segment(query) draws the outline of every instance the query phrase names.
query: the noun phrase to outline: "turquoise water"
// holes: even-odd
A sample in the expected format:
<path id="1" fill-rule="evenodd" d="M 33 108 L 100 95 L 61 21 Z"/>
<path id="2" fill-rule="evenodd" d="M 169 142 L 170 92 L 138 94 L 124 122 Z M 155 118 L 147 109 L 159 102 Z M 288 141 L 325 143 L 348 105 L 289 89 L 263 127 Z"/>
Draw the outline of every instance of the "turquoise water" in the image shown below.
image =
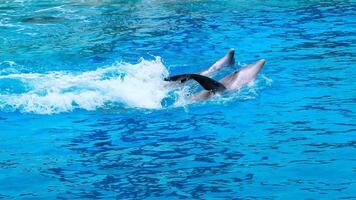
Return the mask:
<path id="1" fill-rule="evenodd" d="M 212 199 L 356 199 L 356 122 L 356 68 L 356 3 L 352 1 L 213 1 L 131 1 L 18 0 L 0 2 L 0 199 Z M 162 78 L 170 74 L 200 71 L 208 67 L 227 52 L 229 48 L 236 48 L 236 63 L 215 76 L 223 76 L 241 66 L 265 57 L 267 63 L 255 81 L 243 89 L 200 103 L 189 103 L 185 97 L 193 90 L 187 86 L 172 91 L 163 87 Z"/>

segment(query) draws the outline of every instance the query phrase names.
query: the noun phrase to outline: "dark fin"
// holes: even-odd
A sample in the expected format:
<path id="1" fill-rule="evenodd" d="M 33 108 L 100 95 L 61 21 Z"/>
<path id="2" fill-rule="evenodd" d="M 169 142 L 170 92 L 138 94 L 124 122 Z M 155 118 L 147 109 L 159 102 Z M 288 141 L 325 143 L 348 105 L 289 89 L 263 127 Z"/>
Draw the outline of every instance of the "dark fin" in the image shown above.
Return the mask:
<path id="1" fill-rule="evenodd" d="M 164 81 L 180 81 L 178 82 L 183 83 L 190 79 L 190 74 L 180 74 L 182 75 L 171 76 L 173 77 L 168 77 L 164 78 Z"/>
<path id="2" fill-rule="evenodd" d="M 216 92 L 218 91 L 222 91 L 226 89 L 226 87 L 221 83 L 208 77 L 197 74 L 191 74 L 192 79 L 193 79 L 199 83 L 205 90 Z"/>
<path id="3" fill-rule="evenodd" d="M 233 48 L 229 50 L 228 55 L 228 65 L 233 65 L 235 63 L 235 59 L 234 54 L 235 56 L 235 51 Z"/>
<path id="4" fill-rule="evenodd" d="M 188 80 L 192 79 L 196 81 L 206 90 L 214 92 L 222 91 L 226 89 L 226 88 L 223 84 L 208 77 L 197 74 L 181 74 L 183 75 L 178 75 L 170 77 L 163 79 L 166 81 L 179 81 L 182 83 L 186 82 Z"/>

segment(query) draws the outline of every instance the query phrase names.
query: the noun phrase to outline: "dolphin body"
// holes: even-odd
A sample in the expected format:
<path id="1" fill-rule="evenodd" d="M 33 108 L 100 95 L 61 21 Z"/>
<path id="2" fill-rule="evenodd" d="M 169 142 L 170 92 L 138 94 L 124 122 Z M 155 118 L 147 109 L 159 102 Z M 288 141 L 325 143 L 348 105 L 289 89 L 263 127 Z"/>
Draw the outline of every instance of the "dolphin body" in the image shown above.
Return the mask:
<path id="1" fill-rule="evenodd" d="M 183 83 L 189 80 L 194 80 L 200 84 L 205 90 L 194 94 L 190 98 L 191 101 L 201 101 L 206 100 L 216 95 L 218 95 L 226 91 L 229 91 L 239 89 L 250 82 L 250 81 L 254 80 L 257 75 L 261 70 L 265 63 L 265 59 L 262 59 L 253 64 L 247 65 L 237 70 L 218 81 L 212 79 L 206 76 L 210 73 L 219 69 L 225 66 L 232 65 L 234 62 L 234 50 L 232 49 L 223 57 L 214 64 L 207 70 L 204 71 L 199 74 L 183 74 L 165 78 L 164 81 L 171 81 Z"/>

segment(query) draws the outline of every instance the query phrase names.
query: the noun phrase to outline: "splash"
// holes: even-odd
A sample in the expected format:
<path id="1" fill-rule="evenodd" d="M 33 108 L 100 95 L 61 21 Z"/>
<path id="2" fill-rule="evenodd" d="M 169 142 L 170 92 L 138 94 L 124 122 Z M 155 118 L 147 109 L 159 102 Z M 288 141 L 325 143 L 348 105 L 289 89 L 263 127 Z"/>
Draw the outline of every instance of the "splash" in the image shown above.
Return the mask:
<path id="1" fill-rule="evenodd" d="M 150 61 L 142 59 L 138 64 L 118 63 L 92 71 L 78 73 L 72 72 L 60 71 L 45 73 L 15 73 L 0 75 L 0 111 L 14 111 L 27 112 L 41 114 L 50 114 L 70 111 L 77 109 L 93 110 L 114 104 L 119 104 L 125 107 L 132 108 L 138 108 L 157 109 L 162 107 L 161 100 L 166 96 L 169 91 L 164 86 L 163 77 L 168 75 L 168 71 L 161 61 L 160 57 L 156 57 L 155 60 Z"/>

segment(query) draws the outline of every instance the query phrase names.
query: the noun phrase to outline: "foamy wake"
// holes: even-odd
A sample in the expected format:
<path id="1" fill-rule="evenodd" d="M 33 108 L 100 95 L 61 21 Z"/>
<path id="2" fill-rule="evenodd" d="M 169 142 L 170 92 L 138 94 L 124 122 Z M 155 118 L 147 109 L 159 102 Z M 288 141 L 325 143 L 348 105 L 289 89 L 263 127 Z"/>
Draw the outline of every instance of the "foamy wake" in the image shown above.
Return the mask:
<path id="1" fill-rule="evenodd" d="M 18 110 L 21 112 L 28 112 L 42 114 L 47 114 L 71 111 L 78 108 L 88 110 L 92 110 L 112 104 L 118 104 L 125 107 L 154 109 L 162 107 L 161 100 L 168 95 L 168 89 L 164 87 L 163 77 L 168 76 L 168 71 L 162 63 L 160 58 L 156 56 L 156 59 L 152 61 L 141 59 L 138 64 L 120 63 L 116 63 L 110 66 L 91 71 L 78 73 L 61 71 L 45 73 L 15 73 L 4 75 L 0 75 L 0 110 L 5 111 L 11 111 Z"/>

